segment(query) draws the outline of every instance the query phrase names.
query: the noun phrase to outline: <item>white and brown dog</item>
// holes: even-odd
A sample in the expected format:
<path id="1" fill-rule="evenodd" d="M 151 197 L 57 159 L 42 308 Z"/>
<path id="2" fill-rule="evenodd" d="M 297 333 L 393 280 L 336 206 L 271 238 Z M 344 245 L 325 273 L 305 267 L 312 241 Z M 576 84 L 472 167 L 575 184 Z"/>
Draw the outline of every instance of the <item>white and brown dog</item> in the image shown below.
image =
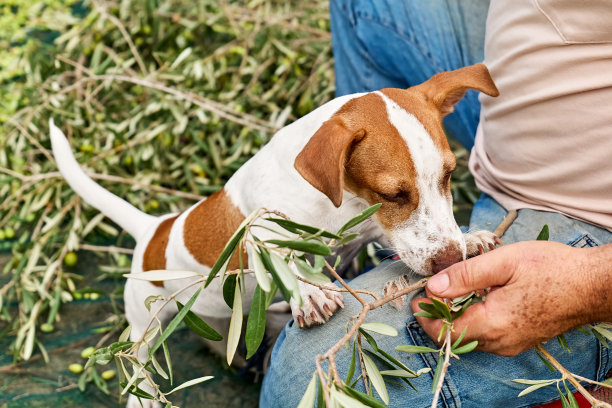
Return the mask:
<path id="1" fill-rule="evenodd" d="M 456 162 L 442 127 L 442 117 L 451 112 L 469 87 L 495 97 L 499 94 L 485 66 L 477 64 L 454 71 L 440 73 L 420 85 L 405 89 L 385 89 L 375 92 L 349 95 L 336 98 L 279 131 L 266 146 L 240 168 L 221 190 L 182 213 L 155 217 L 144 213 L 96 184 L 80 168 L 63 133 L 51 123 L 51 141 L 59 169 L 69 184 L 81 197 L 131 234 L 137 242 L 132 263 L 132 274 L 158 269 L 185 270 L 207 273 L 234 232 L 248 214 L 260 207 L 281 211 L 295 221 L 335 231 L 356 214 L 375 203 L 383 203 L 372 221 L 358 226 L 360 238 L 340 249 L 343 259 L 349 259 L 366 243 L 372 240 L 383 240 L 398 252 L 403 262 L 417 273 L 430 275 L 468 256 L 494 248 L 496 237 L 485 231 L 462 235 L 453 217 L 450 178 Z M 124 294 L 127 319 L 132 326 L 131 339 L 139 339 L 150 317 L 143 300 L 153 294 L 169 295 L 185 285 L 185 281 L 170 280 L 155 285 L 147 281 L 128 279 Z M 293 315 L 301 326 L 324 323 L 342 302 L 339 294 L 300 283 L 303 306 L 292 305 Z M 204 318 L 229 316 L 231 311 L 224 302 L 220 282 L 216 279 L 200 296 L 191 310 Z M 251 293 L 256 283 L 254 278 L 248 277 L 246 294 Z M 184 302 L 194 293 L 195 289 L 178 296 Z M 169 319 L 175 311 L 166 310 L 161 319 Z M 247 298 L 244 309 L 249 310 L 250 302 Z"/>

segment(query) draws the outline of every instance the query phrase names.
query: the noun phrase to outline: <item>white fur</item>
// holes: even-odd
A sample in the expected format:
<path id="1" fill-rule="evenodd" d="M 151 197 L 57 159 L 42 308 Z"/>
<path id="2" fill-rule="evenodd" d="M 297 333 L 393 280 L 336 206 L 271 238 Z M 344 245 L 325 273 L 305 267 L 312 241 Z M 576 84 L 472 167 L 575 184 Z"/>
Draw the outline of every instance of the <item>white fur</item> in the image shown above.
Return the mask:
<path id="1" fill-rule="evenodd" d="M 465 252 L 465 243 L 461 232 L 454 219 L 451 200 L 442 194 L 439 187 L 439 182 L 443 175 L 443 162 L 442 153 L 435 145 L 429 134 L 419 120 L 381 92 L 377 92 L 384 100 L 390 122 L 395 127 L 406 143 L 411 155 L 417 175 L 416 185 L 418 190 L 419 200 L 418 207 L 403 224 L 397 226 L 391 233 L 390 240 L 394 249 L 398 251 L 402 260 L 417 273 L 426 275 L 431 274 L 430 260 L 443 248 L 454 243 Z"/>
<path id="2" fill-rule="evenodd" d="M 104 208 L 104 214 L 127 231 L 131 235 L 138 240 L 143 232 L 147 230 L 151 224 L 157 218 L 144 213 L 125 201 L 100 186 L 87 176 L 73 156 L 70 145 L 61 130 L 54 125 L 53 118 L 49 120 L 50 135 L 54 156 L 60 171 L 72 189 L 88 203 L 97 209 Z"/>
<path id="3" fill-rule="evenodd" d="M 345 190 L 341 206 L 337 209 L 328 198 L 299 175 L 294 166 L 296 157 L 323 123 L 348 101 L 364 94 L 355 94 L 336 98 L 279 131 L 268 144 L 238 170 L 225 186 L 226 193 L 245 216 L 260 207 L 281 211 L 294 221 L 336 231 L 356 214 L 368 207 L 368 202 Z M 416 271 L 421 271 L 429 257 L 449 242 L 460 241 L 463 249 L 465 244 L 452 215 L 452 202 L 438 191 L 437 184 L 442 172 L 442 156 L 419 121 L 383 94 L 379 93 L 385 102 L 390 120 L 406 142 L 416 169 L 420 201 L 417 209 L 407 222 L 394 228 L 389 235 L 394 248 L 400 251 L 403 261 Z M 89 203 L 129 232 L 137 241 L 132 264 L 132 273 L 142 272 L 144 251 L 159 224 L 174 213 L 157 218 L 146 214 L 99 186 L 82 171 L 72 154 L 68 141 L 51 119 L 50 126 L 53 149 L 60 171 L 72 188 Z M 127 319 L 132 326 L 131 340 L 138 340 L 142 335 L 149 317 L 143 301 L 150 295 L 157 294 L 167 296 L 186 285 L 187 280 L 166 281 L 163 288 L 153 286 L 149 282 L 131 279 L 127 281 L 124 295 Z M 210 265 L 201 265 L 189 251 L 184 241 L 184 223 L 194 206 L 183 213 L 175 220 L 169 235 L 165 256 L 167 269 L 190 270 L 205 274 L 210 271 Z M 332 311 L 343 302 L 339 292 L 331 292 L 308 286 L 300 285 L 305 304 L 300 308 L 293 304 L 293 314 L 315 323 L 321 323 L 329 318 L 320 312 L 326 304 Z M 224 304 L 220 280 L 215 279 L 193 306 L 192 311 L 204 317 L 230 317 L 231 310 Z M 357 241 L 340 249 L 340 256 L 350 261 L 363 244 L 371 240 L 383 238 L 383 230 L 377 222 L 369 220 L 354 229 L 362 234 Z M 244 311 L 248 312 L 252 293 L 257 281 L 249 274 L 245 280 Z M 274 232 L 259 228 L 255 233 L 263 240 L 274 237 Z M 161 321 L 168 321 L 176 311 L 169 308 L 160 315 Z M 182 293 L 178 298 L 183 303 L 196 291 L 195 287 Z M 486 234 L 469 242 L 476 247 L 479 240 L 485 242 L 489 238 Z M 127 406 L 139 406 L 138 401 L 131 395 Z M 152 406 L 150 401 L 142 401 L 147 406 Z"/>

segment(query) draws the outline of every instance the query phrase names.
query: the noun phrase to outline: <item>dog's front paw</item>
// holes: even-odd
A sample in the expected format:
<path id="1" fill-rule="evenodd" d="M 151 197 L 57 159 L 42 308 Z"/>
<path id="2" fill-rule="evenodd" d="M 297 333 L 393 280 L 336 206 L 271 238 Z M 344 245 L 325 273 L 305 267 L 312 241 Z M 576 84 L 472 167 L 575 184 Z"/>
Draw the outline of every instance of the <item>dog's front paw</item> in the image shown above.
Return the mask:
<path id="1" fill-rule="evenodd" d="M 300 328 L 305 328 L 317 325 L 323 324 L 328 321 L 335 311 L 340 307 L 344 307 L 342 293 L 334 290 L 327 290 L 299 281 L 299 288 L 302 299 L 302 306 L 299 306 L 292 298 L 290 303 L 293 317 Z M 330 283 L 331 284 L 324 285 L 334 289 L 338 287 Z"/>
<path id="2" fill-rule="evenodd" d="M 481 230 L 464 234 L 464 237 L 466 245 L 466 254 L 468 258 L 494 250 L 497 245 L 502 245 L 501 241 L 494 233 L 484 230 Z"/>
<path id="3" fill-rule="evenodd" d="M 384 296 L 388 296 L 396 293 L 407 287 L 411 286 L 408 275 L 402 275 L 396 279 L 386 282 L 383 291 Z M 404 295 L 397 297 L 389 302 L 392 306 L 399 310 L 403 307 L 406 301 L 407 295 Z"/>

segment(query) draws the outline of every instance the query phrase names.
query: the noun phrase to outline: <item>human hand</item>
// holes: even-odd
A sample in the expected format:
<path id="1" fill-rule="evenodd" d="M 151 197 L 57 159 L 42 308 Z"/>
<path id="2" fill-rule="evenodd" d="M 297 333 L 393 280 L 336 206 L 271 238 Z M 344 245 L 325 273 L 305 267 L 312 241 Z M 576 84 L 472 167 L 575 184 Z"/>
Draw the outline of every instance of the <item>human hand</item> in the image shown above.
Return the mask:
<path id="1" fill-rule="evenodd" d="M 554 242 L 532 241 L 508 245 L 485 254 L 456 264 L 437 274 L 428 281 L 427 292 L 429 296 L 451 299 L 471 292 L 492 288 L 485 301 L 470 306 L 460 318 L 454 320 L 453 340 L 468 326 L 463 344 L 476 339 L 480 342 L 477 349 L 505 356 L 513 356 L 543 341 L 583 324 L 612 318 L 610 310 L 612 297 L 608 294 L 612 245 L 597 248 L 579 249 Z M 443 323 L 439 320 L 417 317 L 420 324 L 432 339 L 436 339 Z M 421 298 L 412 300 L 413 312 L 419 312 L 418 303 L 428 299 Z"/>

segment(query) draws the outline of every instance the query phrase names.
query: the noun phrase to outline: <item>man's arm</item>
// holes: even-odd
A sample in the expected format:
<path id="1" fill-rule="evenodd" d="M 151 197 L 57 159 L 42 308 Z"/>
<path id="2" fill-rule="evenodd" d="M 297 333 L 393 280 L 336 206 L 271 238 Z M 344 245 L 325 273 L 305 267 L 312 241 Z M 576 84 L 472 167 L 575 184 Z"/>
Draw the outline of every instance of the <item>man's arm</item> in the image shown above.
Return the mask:
<path id="1" fill-rule="evenodd" d="M 470 306 L 463 315 L 455 321 L 455 332 L 452 336 L 455 340 L 464 328 L 468 327 L 464 341 L 479 340 L 479 350 L 506 356 L 513 356 L 539 343 L 580 325 L 600 321 L 612 321 L 612 244 L 594 248 L 575 248 L 554 242 L 532 241 L 508 245 L 491 252 L 454 265 L 432 277 L 427 284 L 428 295 L 443 298 L 455 298 L 475 290 L 492 289 L 486 296 L 486 301 Z M 436 339 L 442 324 L 441 320 L 435 320 L 419 317 L 418 321 L 431 338 Z M 417 303 L 426 299 L 414 299 L 411 306 L 415 312 L 421 311 Z"/>

